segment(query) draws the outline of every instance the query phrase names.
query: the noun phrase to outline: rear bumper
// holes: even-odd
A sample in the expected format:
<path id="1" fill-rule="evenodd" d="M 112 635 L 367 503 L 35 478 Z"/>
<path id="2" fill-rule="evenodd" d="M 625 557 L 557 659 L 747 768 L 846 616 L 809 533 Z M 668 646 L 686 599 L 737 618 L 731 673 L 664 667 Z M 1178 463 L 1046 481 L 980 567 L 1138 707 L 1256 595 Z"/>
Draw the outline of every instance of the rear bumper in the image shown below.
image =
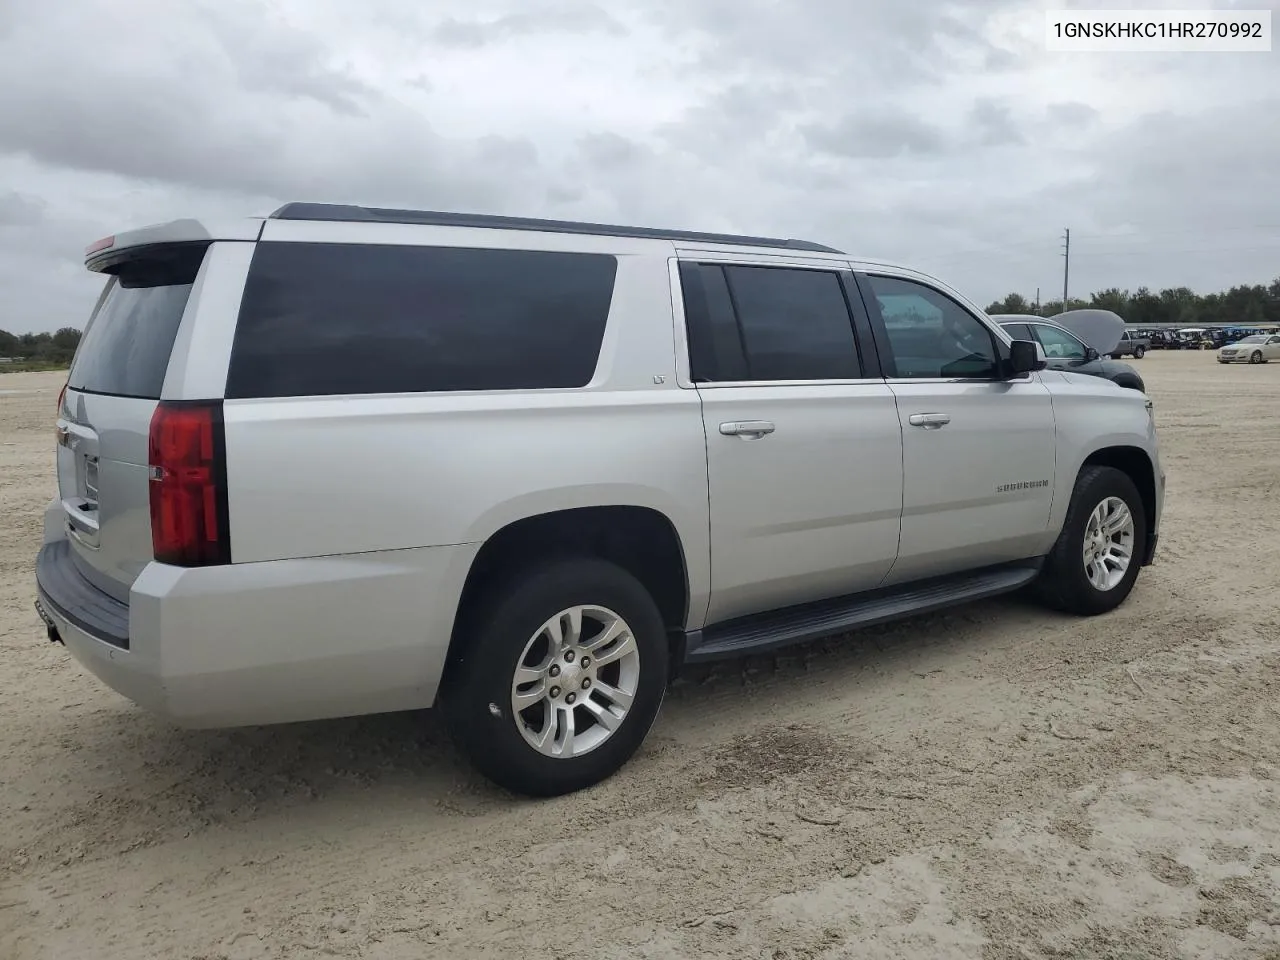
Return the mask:
<path id="1" fill-rule="evenodd" d="M 220 727 L 285 722 L 421 708 L 433 704 L 446 657 L 458 598 L 478 544 L 190 569 L 151 563 L 134 582 L 127 608 L 127 649 L 98 622 L 67 607 L 51 575 L 62 548 L 56 540 L 44 546 L 36 569 L 41 611 L 74 658 L 110 687 L 145 708 L 187 727 Z"/>

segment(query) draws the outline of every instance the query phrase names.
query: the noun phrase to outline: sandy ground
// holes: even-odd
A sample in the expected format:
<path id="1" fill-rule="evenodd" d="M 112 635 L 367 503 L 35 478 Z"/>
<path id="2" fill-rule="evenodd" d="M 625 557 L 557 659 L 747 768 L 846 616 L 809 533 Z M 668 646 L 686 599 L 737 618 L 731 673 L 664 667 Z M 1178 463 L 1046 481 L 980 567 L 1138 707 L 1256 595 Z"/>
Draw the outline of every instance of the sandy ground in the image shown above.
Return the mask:
<path id="1" fill-rule="evenodd" d="M 1139 362 L 1155 399 L 1170 480 L 1161 553 L 1121 612 L 1088 622 L 1052 615 L 1015 600 L 987 603 L 700 674 L 674 688 L 647 746 L 619 776 L 592 791 L 548 802 L 517 801 L 490 787 L 462 766 L 429 713 L 219 732 L 184 732 L 146 715 L 83 673 L 61 648 L 47 643 L 32 607 L 32 559 L 39 543 L 39 509 L 53 490 L 51 425 L 58 375 L 0 376 L 0 959 L 282 957 L 831 958 L 1280 957 L 1280 501 L 1280 364 L 1221 368 L 1208 353 L 1154 354 Z"/>

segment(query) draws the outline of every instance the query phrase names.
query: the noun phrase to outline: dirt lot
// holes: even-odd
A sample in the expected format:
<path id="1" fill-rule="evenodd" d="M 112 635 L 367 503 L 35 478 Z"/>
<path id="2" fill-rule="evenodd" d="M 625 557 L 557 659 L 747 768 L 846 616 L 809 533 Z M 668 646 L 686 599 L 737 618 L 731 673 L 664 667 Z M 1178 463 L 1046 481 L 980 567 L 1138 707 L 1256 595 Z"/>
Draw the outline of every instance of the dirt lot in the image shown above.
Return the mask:
<path id="1" fill-rule="evenodd" d="M 759 660 L 728 664 L 677 685 L 644 751 L 616 778 L 595 790 L 551 802 L 513 801 L 464 769 L 428 713 L 223 732 L 183 732 L 144 714 L 81 671 L 61 648 L 47 643 L 32 607 L 31 563 L 40 539 L 40 508 L 53 491 L 51 422 L 58 375 L 0 376 L 0 958 L 35 958 L 481 957 L 636 958 L 701 957 L 829 958 L 1280 957 L 1280 500 L 1280 365 L 1222 368 L 1204 353 L 1152 354 L 1138 364 L 1156 400 L 1170 482 L 1161 553 L 1121 612 L 1089 622 L 1051 615 L 1014 600 L 988 603 Z"/>

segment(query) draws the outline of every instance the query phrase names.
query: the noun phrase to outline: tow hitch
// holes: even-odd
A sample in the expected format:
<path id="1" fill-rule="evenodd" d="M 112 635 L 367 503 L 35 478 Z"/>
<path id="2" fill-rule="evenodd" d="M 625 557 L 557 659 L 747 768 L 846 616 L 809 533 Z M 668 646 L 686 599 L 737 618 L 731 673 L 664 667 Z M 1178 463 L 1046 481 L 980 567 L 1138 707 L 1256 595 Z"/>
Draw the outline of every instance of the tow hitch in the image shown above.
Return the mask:
<path id="1" fill-rule="evenodd" d="M 34 604 L 38 614 L 46 627 L 48 641 L 65 645 L 59 633 L 55 623 L 45 610 L 38 599 Z"/>

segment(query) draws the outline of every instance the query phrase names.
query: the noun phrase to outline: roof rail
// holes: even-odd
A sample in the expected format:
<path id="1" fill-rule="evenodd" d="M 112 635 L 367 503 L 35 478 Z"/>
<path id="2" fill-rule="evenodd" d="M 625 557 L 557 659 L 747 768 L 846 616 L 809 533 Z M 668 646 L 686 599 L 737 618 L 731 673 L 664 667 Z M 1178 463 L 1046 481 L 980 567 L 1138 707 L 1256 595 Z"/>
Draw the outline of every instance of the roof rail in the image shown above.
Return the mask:
<path id="1" fill-rule="evenodd" d="M 300 221 L 372 222 L 551 232 L 768 247 L 838 254 L 844 253 L 831 247 L 808 241 L 686 231 L 492 215 L 366 207 L 352 204 L 292 202 L 284 205 L 269 215 L 269 219 Z"/>

